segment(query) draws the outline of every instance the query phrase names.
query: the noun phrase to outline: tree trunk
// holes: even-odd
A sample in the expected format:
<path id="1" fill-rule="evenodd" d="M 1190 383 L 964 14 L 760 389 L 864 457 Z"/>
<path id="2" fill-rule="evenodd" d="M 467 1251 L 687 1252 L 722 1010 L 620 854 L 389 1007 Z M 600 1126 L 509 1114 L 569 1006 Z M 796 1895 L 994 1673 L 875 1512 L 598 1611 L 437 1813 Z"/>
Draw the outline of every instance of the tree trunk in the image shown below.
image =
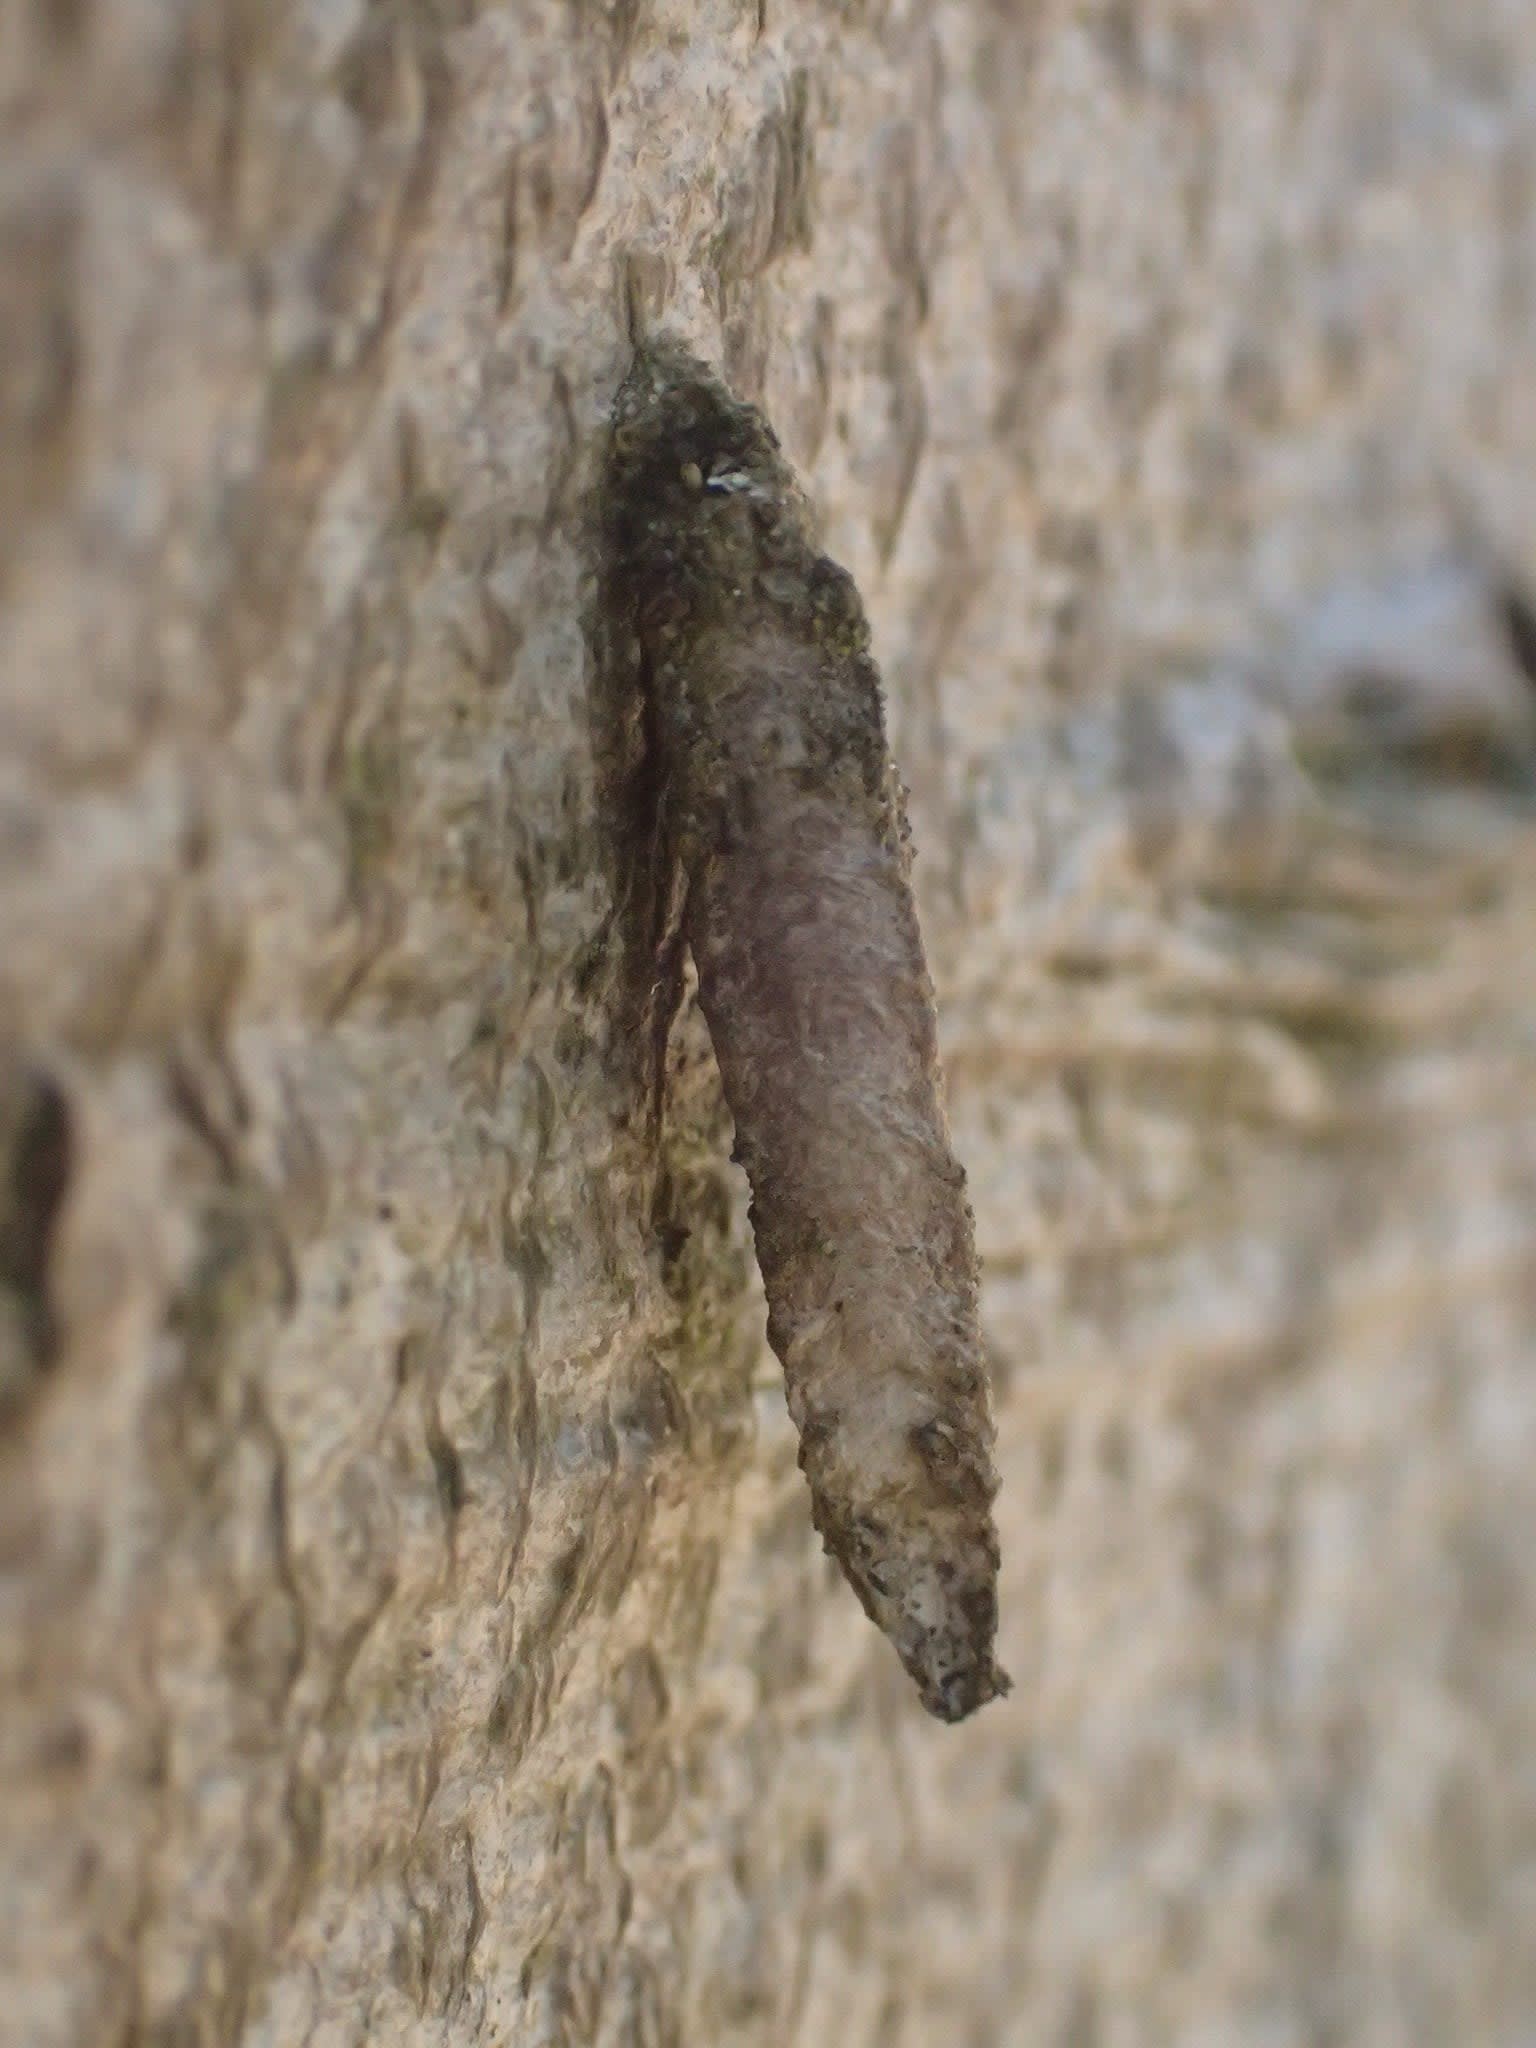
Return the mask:
<path id="1" fill-rule="evenodd" d="M 1536 16 L 1513 0 L 157 0 L 7 0 L 0 12 L 0 2043 L 88 2047 L 922 2048 L 1509 2044 L 1535 2030 L 1536 1631 L 1536 624 L 1517 573 L 1536 564 Z M 708 1035 L 690 998 L 654 1082 L 645 709 L 599 628 L 597 543 L 607 412 L 640 335 L 675 332 L 772 420 L 869 612 L 909 808 L 955 1146 L 971 1177 L 997 1413 L 1003 1699 L 957 1729 L 934 1724 L 813 1534 Z"/>

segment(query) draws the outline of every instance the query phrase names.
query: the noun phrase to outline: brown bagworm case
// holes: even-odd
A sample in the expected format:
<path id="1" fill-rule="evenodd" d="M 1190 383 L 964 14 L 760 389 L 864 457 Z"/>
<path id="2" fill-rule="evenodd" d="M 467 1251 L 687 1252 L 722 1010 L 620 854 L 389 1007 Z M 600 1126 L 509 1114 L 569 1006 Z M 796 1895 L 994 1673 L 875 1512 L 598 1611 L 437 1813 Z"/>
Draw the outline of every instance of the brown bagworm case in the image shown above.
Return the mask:
<path id="1" fill-rule="evenodd" d="M 700 996 L 752 1194 L 751 1219 L 768 1303 L 768 1339 L 782 1364 L 817 1526 L 869 1614 L 892 1641 L 931 1713 L 956 1721 L 1007 1688 L 994 1660 L 997 1567 L 991 1410 L 977 1327 L 977 1267 L 971 1215 L 940 1102 L 933 1002 L 911 891 L 903 790 L 889 755 L 866 618 L 850 576 L 817 551 L 806 506 L 768 425 L 678 344 L 645 344 L 617 397 L 603 496 L 607 591 L 623 627 L 636 638 L 654 702 L 665 840 L 685 877 L 684 931 L 696 962 Z"/>

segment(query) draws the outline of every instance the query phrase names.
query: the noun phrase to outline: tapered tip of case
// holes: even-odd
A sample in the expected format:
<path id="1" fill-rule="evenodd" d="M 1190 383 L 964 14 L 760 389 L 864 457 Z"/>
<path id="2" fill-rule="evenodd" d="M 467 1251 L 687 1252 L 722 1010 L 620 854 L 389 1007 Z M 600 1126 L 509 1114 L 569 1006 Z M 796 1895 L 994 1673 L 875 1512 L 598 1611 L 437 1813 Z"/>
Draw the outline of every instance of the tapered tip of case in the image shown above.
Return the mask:
<path id="1" fill-rule="evenodd" d="M 935 1717 L 948 1723 L 955 1723 L 965 1719 L 991 1701 L 1009 1694 L 1012 1689 L 1012 1680 L 992 1659 L 986 1658 L 965 1669 L 951 1673 L 938 1684 L 919 1683 L 920 1696 L 925 1709 Z"/>
<path id="2" fill-rule="evenodd" d="M 1010 1680 L 994 1659 L 997 1618 L 997 1543 L 990 1517 L 979 1518 L 968 1528 L 954 1512 L 903 1526 L 867 1513 L 833 1536 L 829 1545 L 870 1616 L 892 1642 L 928 1713 L 945 1722 L 959 1722 L 1010 1690 Z"/>

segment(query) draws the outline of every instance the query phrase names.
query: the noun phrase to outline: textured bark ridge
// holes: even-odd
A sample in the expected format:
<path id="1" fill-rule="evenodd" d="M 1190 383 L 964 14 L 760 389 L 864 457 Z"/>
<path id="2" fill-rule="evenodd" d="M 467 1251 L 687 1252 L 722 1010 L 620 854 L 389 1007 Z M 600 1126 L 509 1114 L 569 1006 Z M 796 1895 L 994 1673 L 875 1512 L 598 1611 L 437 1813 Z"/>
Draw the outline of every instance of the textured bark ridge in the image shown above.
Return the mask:
<path id="1" fill-rule="evenodd" d="M 1533 2048 L 1536 2043 L 1536 7 L 1515 0 L 0 0 L 0 2048 Z M 912 882 L 940 1023 L 946 1111 L 973 1211 L 996 1428 L 999 1657 L 1014 1691 L 955 1730 L 932 1718 L 818 1539 L 731 1163 L 720 1072 L 697 1001 L 668 1040 L 663 1143 L 638 1127 L 650 702 L 623 661 L 600 665 L 593 500 L 637 335 L 681 335 L 783 440 L 877 646 L 918 852 Z M 798 832 L 767 837 L 831 901 L 814 826 L 889 909 L 873 684 L 800 707 L 819 738 Z M 737 720 L 786 703 L 806 646 L 853 627 L 781 507 L 781 564 L 751 552 L 758 622 L 793 654 Z M 896 1199 L 907 1153 L 885 1143 L 877 1170 L 845 1126 L 858 1094 L 772 1096 L 790 1167 L 836 1102 L 840 1186 Z M 719 560 L 673 520 L 677 620 L 722 628 Z M 641 519 L 672 504 L 735 520 L 681 429 Z M 904 1457 L 893 1349 L 841 1404 Z M 902 1542 L 956 1555 L 930 1475 L 900 1493 Z M 788 929 L 797 868 L 741 887 L 740 933 Z M 838 1218 L 858 1301 L 880 1304 L 887 1250 Z M 866 918 L 805 983 L 870 988 Z M 751 415 L 710 401 L 787 490 Z M 772 1004 L 738 1004 L 737 1032 L 773 1025 Z"/>
<path id="2" fill-rule="evenodd" d="M 685 928 L 752 1198 L 751 1219 L 769 1307 L 768 1337 L 783 1366 L 817 1527 L 871 1616 L 893 1642 L 930 1713 L 958 1721 L 1008 1686 L 992 1657 L 997 1618 L 992 1417 L 977 1328 L 977 1265 L 971 1215 L 939 1098 L 933 998 L 909 883 L 910 856 L 901 786 L 886 745 L 880 686 L 853 580 L 814 547 L 806 508 L 769 427 L 675 343 L 644 346 L 616 404 L 607 492 L 611 600 L 637 635 L 657 712 L 666 836 L 686 871 Z"/>

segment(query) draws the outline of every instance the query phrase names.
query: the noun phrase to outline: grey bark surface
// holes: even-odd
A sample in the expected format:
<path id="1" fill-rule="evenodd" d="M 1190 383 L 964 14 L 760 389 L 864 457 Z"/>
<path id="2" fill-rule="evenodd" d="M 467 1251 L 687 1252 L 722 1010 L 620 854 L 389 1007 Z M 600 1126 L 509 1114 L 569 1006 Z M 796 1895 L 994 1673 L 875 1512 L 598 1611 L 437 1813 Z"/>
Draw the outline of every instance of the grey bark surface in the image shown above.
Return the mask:
<path id="1" fill-rule="evenodd" d="M 1535 624 L 1517 582 L 1536 567 L 1536 19 L 1517 0 L 1103 0 L 592 0 L 14 0 L 0 10 L 0 2042 L 22 2048 L 448 2044 L 709 2048 L 1523 2043 L 1536 2027 L 1536 1239 Z M 812 1532 L 707 1036 L 691 1006 L 671 1036 L 664 1120 L 653 1120 L 630 800 L 644 727 L 596 647 L 592 489 L 634 336 L 671 328 L 771 417 L 868 609 L 910 808 L 951 1125 L 975 1206 L 998 1425 L 1002 1661 L 1015 1691 L 959 1730 L 931 1724 Z"/>

